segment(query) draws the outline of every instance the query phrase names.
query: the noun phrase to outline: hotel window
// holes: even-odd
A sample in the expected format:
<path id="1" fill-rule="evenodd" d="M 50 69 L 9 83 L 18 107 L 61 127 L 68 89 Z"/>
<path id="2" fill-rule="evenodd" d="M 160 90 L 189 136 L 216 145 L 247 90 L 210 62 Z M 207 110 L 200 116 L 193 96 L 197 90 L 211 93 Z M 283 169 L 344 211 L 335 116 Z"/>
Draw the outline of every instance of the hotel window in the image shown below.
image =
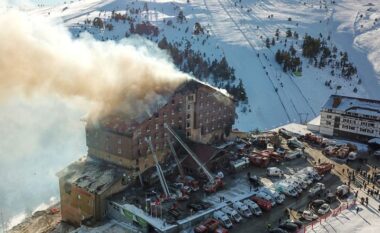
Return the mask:
<path id="1" fill-rule="evenodd" d="M 331 119 L 333 117 L 331 115 L 327 115 L 327 119 Z"/>
<path id="2" fill-rule="evenodd" d="M 121 140 L 122 141 L 120 137 L 118 140 L 118 144 L 121 144 Z"/>
<path id="3" fill-rule="evenodd" d="M 122 152 L 121 148 L 118 148 L 118 154 L 122 154 Z"/>
<path id="4" fill-rule="evenodd" d="M 160 129 L 159 128 L 159 125 L 157 124 L 155 124 L 156 130 Z"/>

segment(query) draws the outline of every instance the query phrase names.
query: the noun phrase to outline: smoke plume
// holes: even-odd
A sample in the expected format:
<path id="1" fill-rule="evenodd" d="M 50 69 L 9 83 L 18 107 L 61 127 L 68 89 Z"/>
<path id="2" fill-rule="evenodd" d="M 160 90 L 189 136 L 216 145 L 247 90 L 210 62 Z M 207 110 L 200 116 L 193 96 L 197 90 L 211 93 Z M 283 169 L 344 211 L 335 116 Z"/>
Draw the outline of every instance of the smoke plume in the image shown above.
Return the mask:
<path id="1" fill-rule="evenodd" d="M 185 74 L 178 71 L 168 60 L 164 53 L 152 54 L 143 46 L 137 47 L 126 40 L 115 42 L 110 41 L 104 42 L 98 41 L 88 34 L 82 34 L 80 38 L 74 40 L 66 28 L 62 25 L 53 24 L 46 19 L 31 16 L 14 9 L 9 9 L 5 12 L 0 12 L 0 100 L 10 96 L 15 92 L 21 92 L 27 95 L 44 93 L 57 95 L 61 97 L 75 98 L 80 97 L 94 104 L 97 110 L 108 113 L 112 111 L 122 111 L 128 114 L 137 114 L 154 101 L 157 96 L 170 92 L 189 77 Z"/>

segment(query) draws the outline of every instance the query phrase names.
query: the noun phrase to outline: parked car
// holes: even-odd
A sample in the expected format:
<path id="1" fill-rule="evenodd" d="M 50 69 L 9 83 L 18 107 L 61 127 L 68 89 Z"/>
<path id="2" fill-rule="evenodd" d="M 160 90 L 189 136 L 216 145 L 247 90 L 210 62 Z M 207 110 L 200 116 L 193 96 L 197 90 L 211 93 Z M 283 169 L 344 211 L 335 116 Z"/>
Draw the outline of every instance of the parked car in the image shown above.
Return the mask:
<path id="1" fill-rule="evenodd" d="M 247 218 L 251 217 L 252 216 L 252 212 L 250 210 L 248 206 L 239 201 L 237 201 L 233 203 L 233 208 L 241 215 Z"/>
<path id="2" fill-rule="evenodd" d="M 243 204 L 247 205 L 252 213 L 258 216 L 263 214 L 262 213 L 262 212 L 260 208 L 254 201 L 247 199 L 242 201 L 243 203 Z"/>
<path id="3" fill-rule="evenodd" d="M 324 204 L 318 209 L 317 213 L 321 215 L 323 215 L 330 211 L 330 205 L 326 203 Z"/>
<path id="4" fill-rule="evenodd" d="M 266 187 L 262 187 L 261 189 L 260 187 L 260 191 L 265 193 L 272 197 L 275 200 L 277 204 L 282 204 L 285 199 L 285 195 L 278 192 L 273 189 L 268 188 Z"/>
<path id="5" fill-rule="evenodd" d="M 287 145 L 291 148 L 298 148 L 303 149 L 305 148 L 304 144 L 295 137 L 292 137 L 292 138 L 288 140 Z"/>
<path id="6" fill-rule="evenodd" d="M 336 197 L 337 195 L 340 199 L 341 198 L 347 195 L 348 193 L 349 195 L 349 187 L 346 185 L 341 185 L 337 187 L 336 192 Z"/>
<path id="7" fill-rule="evenodd" d="M 310 208 L 314 210 L 318 210 L 322 205 L 326 203 L 324 200 L 318 199 L 313 201 L 312 201 L 309 206 Z"/>
<path id="8" fill-rule="evenodd" d="M 260 178 L 255 175 L 252 176 L 249 171 L 247 174 L 247 176 L 249 181 L 254 187 L 258 187 L 263 185 L 261 181 L 260 182 Z"/>
<path id="9" fill-rule="evenodd" d="M 281 181 L 274 184 L 274 186 L 276 191 L 292 197 L 297 197 L 298 195 L 298 193 L 293 185 L 290 184 L 285 182 L 286 181 Z"/>
<path id="10" fill-rule="evenodd" d="M 314 197 L 320 195 L 325 189 L 325 185 L 322 183 L 319 183 L 315 184 L 311 189 L 310 187 L 309 193 L 308 193 L 310 197 Z"/>
<path id="11" fill-rule="evenodd" d="M 228 216 L 222 211 L 218 210 L 213 213 L 213 218 L 219 221 L 223 226 L 227 228 L 231 228 L 232 227 L 232 223 Z"/>
<path id="12" fill-rule="evenodd" d="M 302 216 L 305 220 L 312 221 L 318 219 L 318 216 L 311 212 L 312 211 L 305 210 L 302 214 Z"/>
<path id="13" fill-rule="evenodd" d="M 286 149 L 282 147 L 278 147 L 276 151 L 280 156 L 285 156 L 286 153 Z"/>
<path id="14" fill-rule="evenodd" d="M 282 170 L 276 167 L 268 167 L 267 170 L 267 175 L 269 176 L 273 176 L 282 177 L 284 174 Z"/>
<path id="15" fill-rule="evenodd" d="M 199 211 L 203 209 L 204 208 L 200 205 L 195 203 L 190 203 L 186 206 L 190 209 L 194 209 L 192 210 Z"/>
<path id="16" fill-rule="evenodd" d="M 301 179 L 308 185 L 312 184 L 313 182 L 313 178 L 309 176 L 305 175 L 307 174 L 302 174 L 296 173 L 298 174 L 293 175 Z"/>
<path id="17" fill-rule="evenodd" d="M 285 223 L 281 223 L 279 226 L 279 228 L 286 230 L 288 232 L 292 233 L 297 231 L 298 230 L 298 226 L 295 224 L 291 222 L 283 222 Z"/>
<path id="18" fill-rule="evenodd" d="M 276 228 L 269 230 L 269 233 L 289 233 L 287 231 L 280 228 Z"/>
<path id="19" fill-rule="evenodd" d="M 290 152 L 284 156 L 286 158 L 284 159 L 291 160 L 298 158 L 301 158 L 303 156 L 303 152 L 302 149 L 296 148 L 296 150 L 295 150 L 291 152 Z"/>
<path id="20" fill-rule="evenodd" d="M 326 202 L 330 203 L 330 204 L 336 201 L 337 199 L 336 200 L 336 195 L 334 193 L 330 192 L 329 194 L 328 192 L 326 199 L 325 197 Z"/>
<path id="21" fill-rule="evenodd" d="M 380 150 L 377 150 L 373 152 L 372 155 L 377 158 L 380 158 Z"/>
<path id="22" fill-rule="evenodd" d="M 228 206 L 226 206 L 222 208 L 221 211 L 223 211 L 233 222 L 237 223 L 241 221 L 242 219 L 241 215 L 234 209 Z"/>

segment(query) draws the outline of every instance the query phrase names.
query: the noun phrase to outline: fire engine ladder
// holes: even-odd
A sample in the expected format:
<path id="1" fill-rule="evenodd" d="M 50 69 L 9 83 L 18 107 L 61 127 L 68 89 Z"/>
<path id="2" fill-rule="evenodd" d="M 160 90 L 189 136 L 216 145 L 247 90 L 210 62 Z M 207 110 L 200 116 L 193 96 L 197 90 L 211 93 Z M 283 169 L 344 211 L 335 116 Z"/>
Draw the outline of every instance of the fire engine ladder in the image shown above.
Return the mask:
<path id="1" fill-rule="evenodd" d="M 181 178 L 182 177 L 186 176 L 184 174 L 184 173 L 183 169 L 181 165 L 178 157 L 175 151 L 172 143 L 169 137 L 167 138 L 170 149 L 176 162 Z"/>
<path id="2" fill-rule="evenodd" d="M 156 164 L 156 168 L 159 179 L 163 190 L 166 196 L 166 197 L 170 197 L 171 195 L 167 184 L 166 181 L 165 177 L 158 160 L 157 157 L 156 153 L 154 149 L 150 138 L 145 137 L 145 141 L 146 141 L 152 153 L 154 160 Z"/>
<path id="3" fill-rule="evenodd" d="M 164 126 L 173 136 L 182 146 L 189 154 L 203 171 L 206 175 L 210 183 L 215 183 L 214 177 L 212 175 L 207 169 L 201 162 L 195 154 L 183 141 L 174 131 L 168 124 L 164 123 Z"/>

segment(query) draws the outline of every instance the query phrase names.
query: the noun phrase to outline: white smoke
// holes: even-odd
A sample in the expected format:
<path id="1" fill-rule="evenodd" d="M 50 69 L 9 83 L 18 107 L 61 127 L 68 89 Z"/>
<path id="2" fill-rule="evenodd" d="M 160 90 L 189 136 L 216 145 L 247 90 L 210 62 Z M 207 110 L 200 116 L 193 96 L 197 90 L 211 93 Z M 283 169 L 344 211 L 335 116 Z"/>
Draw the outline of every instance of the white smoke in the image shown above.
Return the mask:
<path id="1" fill-rule="evenodd" d="M 14 9 L 10 9 L 0 14 L 0 99 L 9 96 L 16 92 L 21 92 L 26 94 L 47 93 L 57 95 L 66 98 L 80 97 L 96 105 L 98 111 L 104 112 L 119 111 L 126 113 L 137 113 L 153 102 L 156 96 L 169 93 L 188 77 L 186 74 L 179 72 L 163 53 L 159 55 L 150 53 L 145 47 L 137 47 L 124 40 L 117 43 L 112 41 L 102 42 L 96 40 L 88 34 L 84 34 L 78 39 L 73 39 L 67 29 L 61 25 L 55 25 L 45 19 L 31 16 Z"/>

